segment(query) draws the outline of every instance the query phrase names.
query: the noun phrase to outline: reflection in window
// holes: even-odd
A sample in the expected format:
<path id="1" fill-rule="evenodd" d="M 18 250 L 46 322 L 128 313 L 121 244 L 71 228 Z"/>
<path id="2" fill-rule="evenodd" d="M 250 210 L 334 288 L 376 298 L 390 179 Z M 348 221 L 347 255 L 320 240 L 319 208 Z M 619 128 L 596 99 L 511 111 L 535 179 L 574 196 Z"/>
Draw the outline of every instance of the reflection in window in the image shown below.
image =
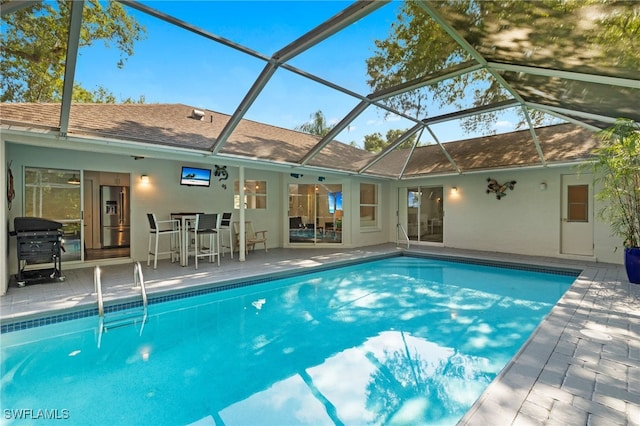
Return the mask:
<path id="1" fill-rule="evenodd" d="M 249 180 L 245 180 L 244 185 L 244 204 L 245 209 L 266 209 L 267 205 L 267 181 Z M 239 182 L 237 179 L 234 183 L 234 209 L 240 209 Z"/>
<path id="2" fill-rule="evenodd" d="M 322 184 L 289 184 L 289 243 L 342 243 L 343 198 L 342 184 L 335 184 L 326 183 Z"/>
<path id="3" fill-rule="evenodd" d="M 80 172 L 76 170 L 68 170 L 33 168 L 25 168 L 24 191 L 24 216 L 47 218 L 63 224 L 62 231 L 66 251 L 63 255 L 63 260 L 80 260 L 81 222 L 81 209 Z"/>
<path id="4" fill-rule="evenodd" d="M 360 185 L 360 228 L 378 228 L 378 185 L 374 184 L 362 183 Z"/>

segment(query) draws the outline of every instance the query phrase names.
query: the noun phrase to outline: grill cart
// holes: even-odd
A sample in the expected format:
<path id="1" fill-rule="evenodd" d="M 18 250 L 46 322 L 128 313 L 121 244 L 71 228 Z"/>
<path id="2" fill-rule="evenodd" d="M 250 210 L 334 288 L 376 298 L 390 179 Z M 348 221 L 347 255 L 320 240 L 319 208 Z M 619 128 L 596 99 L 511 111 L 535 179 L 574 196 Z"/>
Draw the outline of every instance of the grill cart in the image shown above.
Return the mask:
<path id="1" fill-rule="evenodd" d="M 14 222 L 14 231 L 10 234 L 17 237 L 17 249 L 18 271 L 16 275 L 17 285 L 21 287 L 31 283 L 54 281 L 62 281 L 66 278 L 62 275 L 61 260 L 61 255 L 64 250 L 62 239 L 62 223 L 38 217 L 15 217 Z M 26 267 L 30 265 L 39 265 L 40 267 Z"/>

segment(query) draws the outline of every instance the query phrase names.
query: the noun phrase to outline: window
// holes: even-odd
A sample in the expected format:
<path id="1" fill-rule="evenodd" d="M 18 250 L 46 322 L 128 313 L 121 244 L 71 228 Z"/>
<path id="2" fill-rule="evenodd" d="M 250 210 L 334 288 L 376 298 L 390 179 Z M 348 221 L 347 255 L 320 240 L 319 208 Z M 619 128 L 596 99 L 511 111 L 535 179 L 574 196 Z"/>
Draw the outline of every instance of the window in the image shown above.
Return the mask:
<path id="1" fill-rule="evenodd" d="M 378 216 L 378 185 L 376 184 L 360 183 L 360 228 L 377 228 L 379 225 Z"/>
<path id="2" fill-rule="evenodd" d="M 343 212 L 342 185 L 325 182 L 321 184 L 303 184 L 293 183 L 289 184 L 289 243 L 299 243 L 314 244 L 329 243 L 333 244 L 342 243 L 342 228 Z"/>
<path id="3" fill-rule="evenodd" d="M 266 209 L 267 205 L 267 181 L 245 180 L 244 185 L 244 199 L 245 209 Z M 237 179 L 234 183 L 234 209 L 240 209 L 239 186 L 239 182 Z"/>
<path id="4" fill-rule="evenodd" d="M 570 222 L 588 222 L 588 185 L 570 185 L 568 188 L 568 204 L 567 208 L 568 214 L 567 220 Z"/>

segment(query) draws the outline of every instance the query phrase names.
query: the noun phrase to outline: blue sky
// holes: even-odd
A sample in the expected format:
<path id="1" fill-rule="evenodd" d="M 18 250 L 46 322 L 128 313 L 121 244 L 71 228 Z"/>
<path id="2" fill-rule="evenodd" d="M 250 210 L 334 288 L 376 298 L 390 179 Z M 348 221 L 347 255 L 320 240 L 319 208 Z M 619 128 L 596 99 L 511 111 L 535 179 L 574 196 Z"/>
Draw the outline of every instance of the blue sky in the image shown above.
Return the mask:
<path id="1" fill-rule="evenodd" d="M 127 7 L 130 14 L 147 28 L 148 37 L 136 44 L 134 55 L 127 60 L 123 69 L 115 67 L 120 53 L 114 47 L 106 48 L 100 43 L 80 51 L 75 79 L 90 91 L 102 86 L 113 92 L 117 99 L 145 97 L 147 103 L 180 103 L 228 114 L 232 114 L 265 65 L 263 61 L 176 27 Z M 149 1 L 145 4 L 254 50 L 267 57 L 347 7 L 352 2 L 336 1 Z M 401 2 L 392 2 L 290 61 L 291 65 L 364 95 L 372 92 L 367 84 L 366 61 L 374 52 L 374 40 L 386 38 Z M 291 129 L 308 121 L 315 111 L 321 110 L 330 123 L 335 123 L 357 105 L 360 100 L 279 68 L 244 118 Z M 413 126 L 413 122 L 397 117 L 385 117 L 383 112 L 370 107 L 336 138 L 343 142 L 361 144 L 364 135 L 396 128 L 406 129 Z M 459 123 L 438 125 L 437 137 L 443 141 L 465 137 L 459 129 Z M 502 126 L 511 130 L 511 120 L 507 117 Z M 430 115 L 440 114 L 436 109 L 431 109 Z"/>

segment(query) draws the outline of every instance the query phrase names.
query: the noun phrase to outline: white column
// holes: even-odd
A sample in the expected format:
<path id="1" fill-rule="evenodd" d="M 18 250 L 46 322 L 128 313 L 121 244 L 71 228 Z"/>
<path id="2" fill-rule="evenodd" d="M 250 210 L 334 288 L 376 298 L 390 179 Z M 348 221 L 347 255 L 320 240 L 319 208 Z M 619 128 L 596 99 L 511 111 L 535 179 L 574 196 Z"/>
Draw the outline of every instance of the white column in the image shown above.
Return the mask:
<path id="1" fill-rule="evenodd" d="M 239 204 L 240 208 L 239 213 L 239 261 L 245 261 L 246 259 L 245 255 L 246 251 L 245 230 L 245 205 L 244 201 L 245 197 L 244 184 L 245 186 L 244 170 L 244 166 L 239 166 Z"/>

